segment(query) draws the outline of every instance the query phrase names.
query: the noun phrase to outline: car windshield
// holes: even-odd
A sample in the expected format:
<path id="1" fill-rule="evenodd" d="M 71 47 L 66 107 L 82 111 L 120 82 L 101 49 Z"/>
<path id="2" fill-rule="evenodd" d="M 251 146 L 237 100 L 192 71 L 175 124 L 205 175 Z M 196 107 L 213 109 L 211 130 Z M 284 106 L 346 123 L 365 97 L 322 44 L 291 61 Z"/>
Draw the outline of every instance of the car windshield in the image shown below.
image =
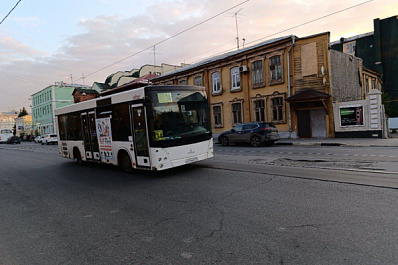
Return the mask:
<path id="1" fill-rule="evenodd" d="M 211 137 L 211 126 L 209 116 L 209 107 L 206 96 L 205 91 L 201 89 L 171 89 L 167 91 L 157 90 L 148 90 L 152 103 L 152 114 L 149 120 L 151 146 L 160 147 L 173 146 L 201 141 Z"/>

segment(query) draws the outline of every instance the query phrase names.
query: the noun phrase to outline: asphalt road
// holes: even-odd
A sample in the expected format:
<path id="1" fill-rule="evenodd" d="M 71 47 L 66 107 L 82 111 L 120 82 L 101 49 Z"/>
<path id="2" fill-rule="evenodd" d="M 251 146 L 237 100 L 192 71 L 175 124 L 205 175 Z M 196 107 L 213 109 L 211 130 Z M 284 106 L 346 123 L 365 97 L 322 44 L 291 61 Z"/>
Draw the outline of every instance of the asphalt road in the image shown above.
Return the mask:
<path id="1" fill-rule="evenodd" d="M 113 167 L 97 165 L 78 166 L 75 162 L 58 157 L 56 146 L 44 146 L 24 143 L 17 146 L 0 145 L 0 264 L 367 264 L 398 264 L 398 210 L 396 206 L 398 191 L 393 187 L 397 176 L 393 173 L 393 164 L 397 162 L 393 151 L 368 150 L 318 149 L 290 147 L 253 148 L 245 147 L 216 147 L 214 159 L 158 173 L 146 172 L 123 173 Z M 344 157 L 353 161 L 379 160 L 386 165 L 376 169 L 344 168 L 337 164 L 327 165 L 307 165 L 303 162 L 279 162 L 284 159 L 312 160 L 340 159 L 343 153 L 351 154 Z M 354 158 L 355 153 L 364 154 L 369 151 L 369 157 L 361 156 Z M 374 183 L 360 183 L 365 180 Z"/>

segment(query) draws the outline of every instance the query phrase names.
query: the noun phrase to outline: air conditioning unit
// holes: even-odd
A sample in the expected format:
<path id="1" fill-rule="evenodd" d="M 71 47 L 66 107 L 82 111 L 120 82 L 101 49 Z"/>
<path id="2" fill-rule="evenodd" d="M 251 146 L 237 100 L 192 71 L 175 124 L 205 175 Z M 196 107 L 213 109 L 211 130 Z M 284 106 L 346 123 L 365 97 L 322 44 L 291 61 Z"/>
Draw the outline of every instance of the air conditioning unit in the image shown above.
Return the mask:
<path id="1" fill-rule="evenodd" d="M 240 72 L 248 72 L 248 70 L 247 66 L 243 65 L 244 66 L 240 66 L 239 69 Z"/>

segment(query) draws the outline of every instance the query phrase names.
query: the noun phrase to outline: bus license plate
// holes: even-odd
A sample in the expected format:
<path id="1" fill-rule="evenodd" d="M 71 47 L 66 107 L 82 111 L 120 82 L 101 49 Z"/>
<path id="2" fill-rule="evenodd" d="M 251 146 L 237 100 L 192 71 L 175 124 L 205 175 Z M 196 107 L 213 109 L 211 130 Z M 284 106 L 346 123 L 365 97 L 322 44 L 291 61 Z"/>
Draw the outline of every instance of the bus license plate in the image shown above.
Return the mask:
<path id="1" fill-rule="evenodd" d="M 185 160 L 185 163 L 191 163 L 197 161 L 198 161 L 198 157 L 192 157 L 194 158 L 189 158 Z"/>

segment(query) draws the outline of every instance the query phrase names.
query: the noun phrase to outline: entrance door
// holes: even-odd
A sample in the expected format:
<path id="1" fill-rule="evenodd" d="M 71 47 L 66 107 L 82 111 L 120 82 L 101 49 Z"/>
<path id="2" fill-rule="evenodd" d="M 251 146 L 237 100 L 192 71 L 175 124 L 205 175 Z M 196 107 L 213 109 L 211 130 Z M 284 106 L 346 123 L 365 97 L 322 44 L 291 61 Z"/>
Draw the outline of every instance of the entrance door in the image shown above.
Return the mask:
<path id="1" fill-rule="evenodd" d="M 97 135 L 96 131 L 95 116 L 94 112 L 89 112 L 88 114 L 86 113 L 82 113 L 81 116 L 81 121 L 83 129 L 83 138 L 85 151 L 86 159 L 91 160 L 99 160 L 100 158 L 99 153 L 99 149 Z"/>
<path id="2" fill-rule="evenodd" d="M 311 136 L 311 130 L 310 111 L 308 110 L 300 110 L 302 111 L 298 111 L 298 135 L 301 138 L 310 138 Z"/>
<path id="3" fill-rule="evenodd" d="M 135 149 L 136 160 L 137 166 L 146 167 L 150 167 L 148 140 L 146 121 L 146 115 L 144 106 L 141 104 L 139 105 L 132 105 L 132 115 L 133 133 Z"/>
<path id="4" fill-rule="evenodd" d="M 317 138 L 326 138 L 327 134 L 326 129 L 326 111 L 323 109 L 316 109 L 310 111 L 311 121 L 311 123 L 312 137 Z"/>

